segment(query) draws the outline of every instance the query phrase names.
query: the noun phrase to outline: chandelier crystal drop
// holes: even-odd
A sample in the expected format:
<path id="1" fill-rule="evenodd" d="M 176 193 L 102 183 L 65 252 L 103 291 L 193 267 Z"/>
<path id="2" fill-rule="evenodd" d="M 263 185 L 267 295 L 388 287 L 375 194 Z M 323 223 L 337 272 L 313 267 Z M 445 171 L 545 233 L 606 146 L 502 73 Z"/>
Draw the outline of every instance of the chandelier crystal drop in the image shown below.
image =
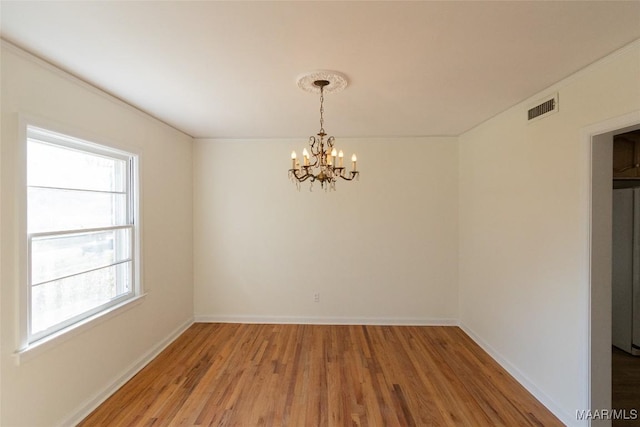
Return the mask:
<path id="1" fill-rule="evenodd" d="M 339 178 L 347 181 L 351 181 L 360 177 L 357 168 L 357 158 L 354 153 L 351 158 L 351 169 L 348 173 L 344 163 L 344 154 L 342 150 L 337 150 L 334 145 L 335 139 L 332 135 L 325 140 L 327 135 L 324 129 L 324 110 L 323 106 L 325 89 L 331 82 L 325 79 L 313 80 L 313 85 L 319 89 L 320 95 L 320 129 L 317 135 L 309 137 L 309 149 L 305 148 L 302 153 L 302 158 L 300 163 L 294 150 L 291 154 L 291 168 L 288 172 L 290 179 L 299 187 L 300 183 L 310 179 L 312 189 L 313 182 L 319 181 L 324 190 L 335 190 L 335 184 Z"/>

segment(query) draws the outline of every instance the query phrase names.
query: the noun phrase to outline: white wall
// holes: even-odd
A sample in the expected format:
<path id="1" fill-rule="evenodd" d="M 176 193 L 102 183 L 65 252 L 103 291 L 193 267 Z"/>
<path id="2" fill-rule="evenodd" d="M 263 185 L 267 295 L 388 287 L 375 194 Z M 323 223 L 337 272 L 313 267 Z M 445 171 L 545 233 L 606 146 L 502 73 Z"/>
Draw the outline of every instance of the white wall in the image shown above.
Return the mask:
<path id="1" fill-rule="evenodd" d="M 73 415 L 88 409 L 116 381 L 131 373 L 154 351 L 191 321 L 193 313 L 192 269 L 192 138 L 179 132 L 3 42 L 2 48 L 1 79 L 2 100 L 1 191 L 2 274 L 1 281 L 1 346 L 0 363 L 2 383 L 0 426 L 48 426 L 75 421 Z M 19 234 L 17 204 L 20 146 L 17 113 L 27 113 L 81 132 L 81 137 L 92 138 L 98 142 L 115 142 L 121 146 L 141 153 L 141 172 L 144 287 L 148 294 L 142 303 L 37 355 L 17 367 L 13 356 L 18 344 L 18 306 L 19 270 L 25 259 L 18 254 L 19 241 L 25 237 Z"/>
<path id="2" fill-rule="evenodd" d="M 348 323 L 452 323 L 457 317 L 457 144 L 454 138 L 343 139 L 337 135 L 338 144 L 348 158 L 356 151 L 361 172 L 360 182 L 338 182 L 336 192 L 323 192 L 316 183 L 313 192 L 308 192 L 309 184 L 303 183 L 299 192 L 287 177 L 291 150 L 301 152 L 308 140 L 196 140 L 194 152 L 195 316 L 201 320 Z M 320 302 L 313 303 L 314 292 L 320 292 Z"/>
<path id="3" fill-rule="evenodd" d="M 311 194 L 304 183 L 299 193 L 286 177 L 291 149 L 302 150 L 306 140 L 197 140 L 192 146 L 192 139 L 3 43 L 2 53 L 1 242 L 0 342 L 1 426 L 58 424 L 87 405 L 191 320 L 193 313 L 202 320 L 356 323 L 451 323 L 460 318 L 464 328 L 568 424 L 587 405 L 589 286 L 589 148 L 579 137 L 584 127 L 640 108 L 640 48 L 638 44 L 537 95 L 560 92 L 560 114 L 526 125 L 526 101 L 457 138 L 339 139 L 346 153 L 357 151 L 362 177 L 358 183 L 338 182 L 338 192 L 324 193 L 317 185 Z M 19 258 L 16 207 L 17 112 L 33 114 L 82 131 L 84 135 L 114 141 L 142 153 L 144 276 L 148 295 L 142 304 L 71 339 L 17 367 L 12 356 L 17 344 L 17 299 Z M 317 291 L 321 302 L 312 302 Z"/>
<path id="4" fill-rule="evenodd" d="M 587 126 L 640 109 L 640 44 L 636 43 L 471 130 L 459 138 L 460 199 L 459 252 L 460 319 L 465 328 L 566 423 L 575 424 L 575 410 L 588 408 L 589 247 L 590 145 L 581 138 L 581 130 Z M 560 112 L 530 124 L 526 123 L 526 111 L 535 100 L 555 91 L 559 92 Z"/>

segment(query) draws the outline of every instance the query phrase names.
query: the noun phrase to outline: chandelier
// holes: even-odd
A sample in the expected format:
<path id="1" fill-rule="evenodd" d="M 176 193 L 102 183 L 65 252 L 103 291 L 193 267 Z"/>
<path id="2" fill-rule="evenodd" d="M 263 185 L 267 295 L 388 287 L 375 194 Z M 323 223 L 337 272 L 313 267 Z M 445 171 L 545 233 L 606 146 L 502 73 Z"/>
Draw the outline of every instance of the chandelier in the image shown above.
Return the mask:
<path id="1" fill-rule="evenodd" d="M 299 187 L 300 183 L 310 179 L 312 189 L 313 182 L 319 181 L 322 188 L 326 190 L 335 190 L 335 184 L 339 178 L 348 181 L 360 177 L 357 168 L 357 158 L 354 153 L 351 158 L 351 169 L 348 173 L 344 163 L 344 154 L 342 150 L 337 150 L 334 145 L 335 139 L 332 135 L 325 140 L 327 135 L 324 129 L 324 100 L 325 88 L 334 92 L 346 88 L 346 78 L 339 73 L 331 72 L 316 72 L 305 75 L 298 80 L 298 86 L 307 91 L 320 93 L 320 129 L 317 135 L 309 137 L 309 149 L 305 148 L 302 153 L 302 165 L 298 159 L 295 150 L 291 154 L 291 168 L 288 172 L 290 179 Z"/>

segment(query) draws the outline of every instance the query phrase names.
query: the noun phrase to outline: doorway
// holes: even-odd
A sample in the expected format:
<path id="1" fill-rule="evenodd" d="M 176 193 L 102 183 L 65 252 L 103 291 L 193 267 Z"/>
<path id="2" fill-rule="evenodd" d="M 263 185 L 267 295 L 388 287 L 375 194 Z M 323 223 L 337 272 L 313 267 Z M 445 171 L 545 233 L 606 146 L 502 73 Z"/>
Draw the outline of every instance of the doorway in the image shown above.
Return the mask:
<path id="1" fill-rule="evenodd" d="M 590 280 L 589 303 L 589 380 L 588 407 L 593 410 L 600 409 L 611 409 L 612 381 L 611 369 L 612 357 L 612 316 L 611 282 L 612 244 L 612 189 L 613 139 L 613 135 L 640 129 L 640 111 L 600 123 L 583 130 L 583 139 L 590 153 L 589 171 L 590 181 L 590 253 L 589 274 Z M 601 423 L 594 421 L 591 425 L 608 425 L 606 421 Z"/>
<path id="2" fill-rule="evenodd" d="M 640 228 L 640 129 L 628 132 L 615 134 L 613 138 L 613 208 L 612 227 L 613 231 L 612 244 L 612 355 L 611 373 L 612 377 L 612 408 L 631 418 L 640 405 L 640 290 L 638 286 L 638 274 L 640 270 L 640 236 L 638 232 Z M 613 418 L 611 426 L 626 426 L 630 420 Z"/>

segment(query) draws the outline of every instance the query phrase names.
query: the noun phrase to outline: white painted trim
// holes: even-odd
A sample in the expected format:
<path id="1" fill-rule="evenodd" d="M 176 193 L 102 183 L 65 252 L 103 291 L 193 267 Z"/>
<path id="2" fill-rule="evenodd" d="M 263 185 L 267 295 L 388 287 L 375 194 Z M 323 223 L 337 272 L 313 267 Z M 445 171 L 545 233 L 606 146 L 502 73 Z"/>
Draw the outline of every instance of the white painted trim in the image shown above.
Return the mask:
<path id="1" fill-rule="evenodd" d="M 17 196 L 16 202 L 17 206 L 16 251 L 26 260 L 30 259 L 26 242 L 27 230 L 26 218 L 27 214 L 27 139 L 29 126 L 60 134 L 61 137 L 79 141 L 92 147 L 106 148 L 133 158 L 134 168 L 137 172 L 133 178 L 132 187 L 136 195 L 133 208 L 135 212 L 134 219 L 134 279 L 136 295 L 114 306 L 110 307 L 30 344 L 28 338 L 28 313 L 25 302 L 29 300 L 27 284 L 28 280 L 28 265 L 24 262 L 20 262 L 14 303 L 18 311 L 18 321 L 16 339 L 16 350 L 13 354 L 17 365 L 28 361 L 72 337 L 89 329 L 100 323 L 136 306 L 144 300 L 145 295 L 142 262 L 142 241 L 143 223 L 142 202 L 143 198 L 141 181 L 143 176 L 141 155 L 143 151 L 138 147 L 128 147 L 121 142 L 85 131 L 75 126 L 26 112 L 17 112 L 11 117 L 16 119 L 18 135 L 17 153 L 14 161 L 18 165 L 14 191 Z M 16 48 L 19 53 L 24 51 Z M 4 41 L 0 40 L 4 47 Z"/>
<path id="2" fill-rule="evenodd" d="M 257 324 L 290 324 L 345 325 L 385 325 L 408 326 L 458 326 L 458 320 L 445 318 L 362 318 L 340 317 L 307 317 L 285 316 L 262 316 L 240 315 L 195 315 L 195 322 L 208 323 L 234 323 Z"/>
<path id="3" fill-rule="evenodd" d="M 105 147 L 110 150 L 118 152 L 121 155 L 143 157 L 144 153 L 143 149 L 139 146 L 135 144 L 127 143 L 121 138 L 115 139 L 105 136 L 103 132 L 96 132 L 83 127 L 76 123 L 71 123 L 54 119 L 27 111 L 19 111 L 16 113 L 18 120 L 18 124 L 23 132 L 20 134 L 21 140 L 26 144 L 27 134 L 27 127 L 29 126 L 53 133 L 58 134 L 63 138 L 68 138 L 72 140 L 77 140 L 82 143 L 92 147 L 97 147 L 102 151 Z"/>
<path id="4" fill-rule="evenodd" d="M 592 369 L 592 348 L 593 344 L 592 306 L 592 291 L 593 284 L 592 280 L 593 270 L 593 238 L 592 234 L 593 220 L 592 214 L 593 196 L 593 141 L 596 136 L 638 125 L 640 121 L 640 110 L 632 112 L 584 127 L 580 129 L 580 140 L 587 157 L 583 159 L 584 173 L 587 183 L 587 194 L 583 196 L 583 205 L 588 216 L 586 233 L 587 237 L 586 256 L 587 261 L 585 275 L 588 279 L 588 286 L 586 310 L 585 314 L 587 326 L 587 346 L 585 355 L 587 370 L 587 394 L 585 408 L 594 409 L 605 409 L 603 408 L 592 408 Z M 638 41 L 628 45 L 629 49 L 639 44 Z M 591 419 L 584 424 L 592 426 Z"/>
<path id="5" fill-rule="evenodd" d="M 94 410 L 155 358 L 194 323 L 236 323 L 259 324 L 307 324 L 330 325 L 371 325 L 416 326 L 458 326 L 493 359 L 522 385 L 537 399 L 564 423 L 569 426 L 581 426 L 571 415 L 565 412 L 549 397 L 535 386 L 526 376 L 469 328 L 455 319 L 397 318 L 327 318 L 268 316 L 261 316 L 201 315 L 188 320 L 131 365 L 117 379 L 80 405 L 76 411 L 56 425 L 60 427 L 78 424 Z"/>
<path id="6" fill-rule="evenodd" d="M 578 426 L 575 415 L 567 413 L 546 394 L 541 390 L 525 375 L 514 365 L 510 362 L 465 324 L 460 323 L 459 327 L 477 344 L 503 368 L 523 386 L 530 393 L 557 417 L 567 426 Z"/>
<path id="7" fill-rule="evenodd" d="M 142 303 L 147 294 L 141 294 L 126 300 L 116 306 L 110 307 L 57 332 L 31 344 L 13 353 L 15 359 L 16 365 L 20 365 L 29 361 L 43 353 L 84 332 L 95 327 L 103 322 L 121 314 L 122 313 L 133 308 Z"/>
<path id="8" fill-rule="evenodd" d="M 79 423 L 94 410 L 128 381 L 148 364 L 183 333 L 194 323 L 193 318 L 190 318 L 181 325 L 127 368 L 120 376 L 93 396 L 84 401 L 72 414 L 55 425 L 61 427 L 77 425 Z"/>
<path id="9" fill-rule="evenodd" d="M 581 138 L 583 141 L 590 145 L 591 143 L 591 138 L 597 135 L 609 132 L 617 131 L 618 129 L 622 129 L 634 126 L 640 123 L 640 110 L 638 110 L 616 117 L 611 118 L 605 121 L 593 124 L 585 127 L 580 130 Z M 591 167 L 591 163 L 589 162 L 588 167 L 590 172 Z"/>

